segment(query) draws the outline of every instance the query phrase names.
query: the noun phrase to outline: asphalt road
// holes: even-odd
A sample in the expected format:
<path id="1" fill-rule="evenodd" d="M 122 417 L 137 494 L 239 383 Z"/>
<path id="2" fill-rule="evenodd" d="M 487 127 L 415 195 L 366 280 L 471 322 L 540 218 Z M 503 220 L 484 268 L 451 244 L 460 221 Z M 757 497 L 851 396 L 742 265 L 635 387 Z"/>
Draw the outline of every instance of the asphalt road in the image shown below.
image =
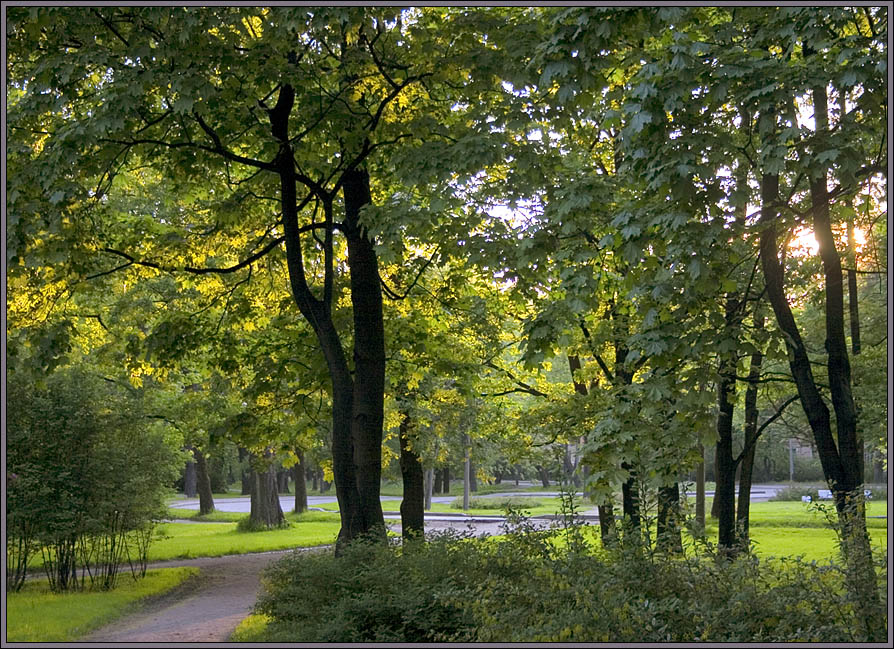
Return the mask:
<path id="1" fill-rule="evenodd" d="M 250 513 L 250 499 L 245 495 L 240 497 L 215 499 L 215 510 L 225 512 Z M 767 501 L 787 485 L 769 484 L 767 485 L 754 485 L 751 490 L 751 502 Z M 401 497 L 395 496 L 382 496 L 381 500 L 386 513 L 386 518 L 399 519 L 398 513 Z M 506 492 L 502 493 L 487 494 L 487 498 L 510 497 L 549 497 L 558 496 L 559 492 Z M 426 520 L 452 520 L 458 517 L 469 519 L 469 515 L 458 512 L 451 514 L 435 513 L 427 512 L 425 516 Z M 333 504 L 336 499 L 334 492 L 329 496 L 308 496 L 308 507 L 317 507 L 326 503 Z M 199 499 L 190 499 L 171 503 L 170 508 L 177 509 L 197 510 L 199 506 Z M 279 500 L 284 511 L 291 511 L 294 506 L 294 495 L 282 495 Z M 443 496 L 433 496 L 431 500 L 435 503 L 451 503 L 461 494 Z M 502 516 L 475 516 L 475 520 L 502 520 Z M 596 508 L 582 512 L 586 515 L 594 517 L 597 513 Z M 695 492 L 687 492 L 688 497 L 695 497 Z M 705 495 L 712 496 L 714 491 L 707 491 Z"/>

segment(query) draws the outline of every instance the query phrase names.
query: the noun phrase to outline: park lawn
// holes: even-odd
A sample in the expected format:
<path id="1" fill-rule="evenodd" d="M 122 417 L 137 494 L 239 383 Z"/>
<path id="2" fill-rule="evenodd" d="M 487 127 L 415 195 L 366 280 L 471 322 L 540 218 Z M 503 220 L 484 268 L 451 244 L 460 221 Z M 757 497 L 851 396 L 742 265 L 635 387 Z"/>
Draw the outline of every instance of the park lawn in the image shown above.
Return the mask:
<path id="1" fill-rule="evenodd" d="M 186 558 L 207 557 L 288 549 L 296 547 L 309 547 L 334 543 L 340 528 L 340 517 L 336 514 L 317 512 L 307 512 L 299 515 L 291 514 L 285 515 L 291 524 L 286 528 L 255 532 L 237 531 L 237 522 L 165 523 L 158 524 L 148 554 L 148 561 L 157 561 Z M 38 571 L 42 565 L 42 557 L 38 554 L 29 564 L 29 571 Z M 236 521 L 248 515 L 236 513 Z"/>
<path id="2" fill-rule="evenodd" d="M 841 563 L 838 553 L 836 536 L 833 530 L 826 528 L 811 528 L 758 526 L 750 529 L 750 535 L 755 547 L 755 554 L 761 558 L 778 557 L 802 557 L 808 561 Z M 872 546 L 884 549 L 887 547 L 887 528 L 873 528 L 868 529 Z"/>
<path id="3" fill-rule="evenodd" d="M 153 540 L 149 550 L 149 561 L 260 552 L 330 544 L 335 542 L 340 526 L 339 515 L 311 512 L 299 516 L 299 522 L 293 522 L 286 528 L 255 532 L 238 532 L 236 523 L 160 523 L 157 533 L 159 537 Z M 241 514 L 241 519 L 247 515 Z"/>
<path id="4" fill-rule="evenodd" d="M 117 588 L 110 591 L 92 590 L 63 593 L 52 593 L 46 580 L 28 580 L 19 593 L 8 593 L 6 600 L 6 629 L 8 642 L 70 642 L 130 612 L 145 598 L 169 591 L 187 579 L 198 574 L 200 569 L 192 567 L 147 570 L 145 578 L 134 581 L 128 574 L 122 574 Z"/>

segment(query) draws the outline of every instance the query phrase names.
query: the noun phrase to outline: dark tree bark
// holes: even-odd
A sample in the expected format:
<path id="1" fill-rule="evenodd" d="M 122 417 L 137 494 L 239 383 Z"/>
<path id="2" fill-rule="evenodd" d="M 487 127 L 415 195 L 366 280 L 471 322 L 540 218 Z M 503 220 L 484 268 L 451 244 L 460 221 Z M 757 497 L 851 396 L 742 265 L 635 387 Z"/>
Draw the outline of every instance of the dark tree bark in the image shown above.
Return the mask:
<path id="1" fill-rule="evenodd" d="M 763 355 L 759 349 L 751 355 L 744 405 L 744 448 L 741 458 L 738 502 L 736 512 L 737 535 L 740 543 L 744 549 L 749 546 L 750 493 L 751 488 L 756 445 L 758 433 L 758 409 L 757 405 L 758 385 L 762 367 Z M 754 330 L 764 330 L 765 319 L 758 303 L 753 316 Z"/>
<path id="2" fill-rule="evenodd" d="M 293 478 L 295 485 L 295 490 L 294 513 L 302 513 L 308 510 L 308 506 L 306 480 L 306 475 L 305 454 L 301 451 L 297 451 L 298 461 L 292 468 Z"/>
<path id="3" fill-rule="evenodd" d="M 285 519 L 281 507 L 278 494 L 275 468 L 272 465 L 262 472 L 253 471 L 251 498 L 250 519 L 252 527 L 262 527 L 271 528 L 281 526 Z"/>
<path id="4" fill-rule="evenodd" d="M 469 463 L 469 469 L 470 475 L 469 477 L 470 491 L 474 493 L 478 491 L 477 475 L 474 460 L 470 458 Z"/>
<path id="5" fill-rule="evenodd" d="M 450 471 L 448 466 L 444 466 L 441 471 L 441 489 L 440 493 L 445 495 L 449 495 L 450 491 Z"/>
<path id="6" fill-rule="evenodd" d="M 427 511 L 431 509 L 434 478 L 434 471 L 431 467 L 424 470 L 425 489 L 424 509 Z"/>
<path id="7" fill-rule="evenodd" d="M 849 268 L 848 273 L 848 300 L 850 321 L 851 341 L 851 348 L 852 352 L 856 357 L 861 351 L 860 329 L 857 282 L 857 269 L 855 235 L 855 229 L 853 216 L 850 216 L 847 221 L 847 238 L 848 248 L 847 255 Z"/>
<path id="8" fill-rule="evenodd" d="M 721 550 L 734 553 L 736 544 L 735 507 L 735 479 L 736 465 L 733 454 L 733 420 L 736 380 L 736 354 L 734 350 L 720 355 L 718 362 L 717 395 L 718 413 L 716 425 L 717 439 L 716 445 L 715 486 L 714 504 L 717 509 L 718 531 L 718 544 Z M 739 301 L 732 295 L 727 294 L 725 308 L 725 323 L 728 332 L 738 330 Z"/>
<path id="9" fill-rule="evenodd" d="M 361 208 L 371 202 L 369 176 L 364 170 L 353 169 L 343 174 L 343 191 L 345 206 L 345 222 L 343 228 L 347 242 L 354 324 L 354 385 L 351 430 L 354 447 L 354 461 L 358 499 L 358 526 L 357 533 L 385 540 L 385 524 L 380 499 L 381 473 L 381 450 L 384 415 L 385 357 L 382 291 L 374 245 L 365 228 L 359 222 Z"/>
<path id="10" fill-rule="evenodd" d="M 679 484 L 675 483 L 671 485 L 660 487 L 658 493 L 657 539 L 660 548 L 667 552 L 676 553 L 682 553 L 681 516 L 679 504 L 680 500 Z"/>
<path id="11" fill-rule="evenodd" d="M 623 515 L 625 523 L 630 529 L 634 533 L 638 534 L 641 526 L 640 500 L 638 490 L 638 486 L 635 472 L 629 463 L 624 462 L 621 467 L 630 472 L 630 476 L 622 485 L 622 497 Z"/>
<path id="12" fill-rule="evenodd" d="M 198 493 L 200 504 L 199 515 L 205 515 L 214 511 L 214 504 L 207 464 L 204 454 L 198 449 L 192 448 L 193 454 L 195 459 L 196 487 Z"/>
<path id="13" fill-rule="evenodd" d="M 421 539 L 424 533 L 425 488 L 423 468 L 419 457 L 412 447 L 411 432 L 412 424 L 409 413 L 404 412 L 399 428 L 399 439 L 401 451 L 400 458 L 400 465 L 403 482 L 403 498 L 400 508 L 402 532 L 402 539 Z"/>
<path id="14" fill-rule="evenodd" d="M 187 498 L 194 498 L 197 494 L 197 483 L 196 466 L 194 461 L 191 460 L 186 463 L 184 477 L 184 493 Z"/>
<path id="15" fill-rule="evenodd" d="M 245 462 L 249 457 L 249 452 L 240 446 L 238 449 L 238 457 L 242 466 L 241 473 L 241 495 L 250 495 L 251 491 L 251 485 L 252 479 L 251 474 L 251 470 L 245 466 Z"/>
<path id="16" fill-rule="evenodd" d="M 289 471 L 286 469 L 281 469 L 276 471 L 277 483 L 277 489 L 280 494 L 289 494 L 288 484 L 289 476 Z"/>
<path id="17" fill-rule="evenodd" d="M 550 487 L 550 479 L 549 472 L 546 468 L 541 465 L 537 465 L 536 468 L 543 487 Z"/>
<path id="18" fill-rule="evenodd" d="M 704 535 L 706 523 L 705 514 L 705 462 L 704 460 L 705 450 L 701 442 L 698 446 L 701 460 L 696 467 L 696 495 L 695 514 L 696 524 L 701 535 Z"/>

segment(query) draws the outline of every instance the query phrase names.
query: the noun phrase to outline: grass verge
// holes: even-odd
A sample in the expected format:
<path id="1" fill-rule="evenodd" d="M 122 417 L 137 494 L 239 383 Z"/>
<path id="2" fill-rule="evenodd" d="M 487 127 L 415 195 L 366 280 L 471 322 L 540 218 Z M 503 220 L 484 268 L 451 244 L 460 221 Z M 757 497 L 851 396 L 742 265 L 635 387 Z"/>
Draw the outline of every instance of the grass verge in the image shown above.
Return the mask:
<path id="1" fill-rule="evenodd" d="M 230 642 L 238 642 L 247 643 L 264 641 L 264 633 L 271 620 L 269 616 L 261 614 L 252 614 L 241 621 L 228 640 Z"/>
<path id="2" fill-rule="evenodd" d="M 111 591 L 85 591 L 65 593 L 52 593 L 44 580 L 28 581 L 20 592 L 6 594 L 7 642 L 67 642 L 75 640 L 133 610 L 135 604 L 148 597 L 165 593 L 199 572 L 198 568 L 185 567 L 148 570 L 144 579 L 135 581 L 123 575 L 118 587 Z"/>

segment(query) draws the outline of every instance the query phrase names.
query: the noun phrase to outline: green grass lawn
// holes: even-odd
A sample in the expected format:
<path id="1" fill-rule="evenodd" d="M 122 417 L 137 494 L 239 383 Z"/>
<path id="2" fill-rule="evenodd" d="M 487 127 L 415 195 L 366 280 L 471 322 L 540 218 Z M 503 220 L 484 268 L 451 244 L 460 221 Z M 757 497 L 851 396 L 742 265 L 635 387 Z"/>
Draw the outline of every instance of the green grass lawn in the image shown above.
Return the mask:
<path id="1" fill-rule="evenodd" d="M 297 516 L 287 515 L 292 522 L 288 528 L 257 532 L 239 532 L 235 522 L 185 523 L 164 523 L 159 525 L 158 536 L 149 548 L 149 561 L 206 556 L 216 556 L 286 549 L 296 547 L 307 547 L 334 543 L 340 527 L 339 515 L 319 512 L 308 512 Z M 237 514 L 238 518 L 244 518 L 246 514 Z"/>
<path id="2" fill-rule="evenodd" d="M 169 568 L 147 571 L 145 578 L 134 582 L 127 573 L 121 576 L 118 587 L 111 591 L 87 591 L 53 594 L 44 580 L 28 581 L 19 593 L 7 593 L 6 603 L 7 625 L 7 642 L 67 642 L 72 641 L 96 629 L 133 610 L 140 600 L 169 591 L 190 577 L 199 573 L 198 568 Z"/>

